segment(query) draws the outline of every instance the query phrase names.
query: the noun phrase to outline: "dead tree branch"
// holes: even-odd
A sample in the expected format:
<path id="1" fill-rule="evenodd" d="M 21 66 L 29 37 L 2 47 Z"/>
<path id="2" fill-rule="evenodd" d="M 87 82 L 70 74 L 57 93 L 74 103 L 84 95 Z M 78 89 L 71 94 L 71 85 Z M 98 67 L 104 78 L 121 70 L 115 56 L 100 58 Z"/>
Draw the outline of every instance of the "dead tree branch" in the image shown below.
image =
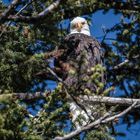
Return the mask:
<path id="1" fill-rule="evenodd" d="M 84 103 L 93 104 L 100 103 L 104 103 L 108 105 L 113 105 L 128 106 L 132 105 L 134 102 L 138 102 L 136 103 L 140 104 L 140 99 L 123 98 L 114 97 L 110 97 L 96 96 L 88 96 L 84 95 L 86 96 L 79 96 L 80 101 Z M 4 96 L 10 95 L 17 99 L 21 100 L 30 101 L 40 99 L 44 99 L 51 94 L 51 91 L 47 91 L 43 93 L 42 92 L 30 93 L 21 93 L 5 94 L 1 94 L 0 97 L 1 98 Z M 68 100 L 71 100 L 69 97 Z"/>
<path id="2" fill-rule="evenodd" d="M 11 97 L 15 100 L 31 101 L 34 101 L 40 99 L 44 99 L 51 94 L 51 91 L 47 91 L 43 93 L 42 92 L 28 93 L 14 93 L 4 94 L 0 94 L 0 102 L 3 98 L 6 99 L 4 98 L 11 99 Z"/>
<path id="3" fill-rule="evenodd" d="M 44 18 L 45 17 L 55 9 L 57 8 L 62 0 L 57 0 L 50 5 L 43 11 L 37 15 L 35 16 L 29 17 L 31 16 L 26 16 L 18 15 L 20 16 L 16 15 L 10 15 L 8 18 L 8 20 L 11 20 L 23 22 L 32 22 L 37 21 Z"/>
<path id="4" fill-rule="evenodd" d="M 140 99 L 136 99 L 126 98 L 110 97 L 96 96 L 81 96 L 79 97 L 81 102 L 84 102 L 89 104 L 104 103 L 108 105 L 116 105 L 125 106 L 129 106 L 133 104 L 134 102 L 138 102 L 136 103 L 140 104 Z"/>
<path id="5" fill-rule="evenodd" d="M 72 138 L 78 135 L 82 132 L 89 130 L 92 128 L 92 130 L 98 128 L 96 127 L 102 124 L 105 124 L 111 121 L 113 121 L 113 120 L 126 114 L 130 111 L 136 106 L 137 102 L 134 102 L 134 103 L 122 112 L 116 115 L 109 117 L 107 116 L 110 114 L 104 114 L 106 115 L 102 117 L 86 126 L 81 127 L 81 128 L 74 131 L 62 137 L 57 137 L 53 139 L 56 140 L 67 140 Z"/>

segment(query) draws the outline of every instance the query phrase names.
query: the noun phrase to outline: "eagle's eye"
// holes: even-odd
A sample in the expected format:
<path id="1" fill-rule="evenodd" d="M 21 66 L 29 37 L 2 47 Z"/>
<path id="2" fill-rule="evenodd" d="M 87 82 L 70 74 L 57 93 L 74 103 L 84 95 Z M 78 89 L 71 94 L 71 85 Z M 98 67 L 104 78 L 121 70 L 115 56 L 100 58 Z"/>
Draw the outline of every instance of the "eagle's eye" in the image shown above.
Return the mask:
<path id="1" fill-rule="evenodd" d="M 72 29 L 76 27 L 75 23 L 74 25 L 73 23 L 71 26 Z"/>
<path id="2" fill-rule="evenodd" d="M 82 25 L 86 24 L 84 23 L 86 22 L 81 22 Z"/>

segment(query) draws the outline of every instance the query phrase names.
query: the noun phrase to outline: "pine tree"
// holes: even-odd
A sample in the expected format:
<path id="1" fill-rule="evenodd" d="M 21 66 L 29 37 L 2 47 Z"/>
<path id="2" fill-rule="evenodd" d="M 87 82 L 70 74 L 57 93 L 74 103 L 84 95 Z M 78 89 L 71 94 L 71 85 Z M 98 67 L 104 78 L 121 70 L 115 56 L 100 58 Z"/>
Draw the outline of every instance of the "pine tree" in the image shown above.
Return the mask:
<path id="1" fill-rule="evenodd" d="M 128 0 L 124 1 L 110 0 L 104 0 L 100 1 L 96 0 L 48 0 L 47 2 L 44 0 L 26 0 L 22 1 L 18 0 L 9 1 L 9 5 L 0 0 L 0 140 L 7 140 L 9 139 L 14 140 L 22 139 L 33 140 L 44 140 L 61 139 L 57 136 L 65 136 L 75 131 L 71 121 L 71 115 L 67 101 L 67 95 L 63 81 L 61 81 L 61 76 L 63 72 L 62 70 L 57 77 L 50 68 L 50 58 L 57 57 L 60 52 L 58 47 L 69 31 L 61 26 L 60 22 L 64 20 L 71 19 L 76 16 L 81 16 L 86 15 L 90 22 L 91 15 L 100 10 L 102 10 L 104 14 L 113 9 L 114 16 L 119 14 L 123 18 L 110 29 L 106 29 L 101 44 L 104 50 L 106 81 L 105 88 L 101 96 L 106 96 L 113 92 L 115 86 L 123 92 L 125 97 L 130 98 L 140 98 L 140 51 L 139 47 L 140 41 L 140 5 L 139 0 Z M 99 127 L 96 125 L 83 131 L 83 137 L 88 140 L 92 139 L 103 140 L 114 139 L 110 134 L 106 134 L 106 129 L 114 135 L 118 135 L 114 130 L 114 119 L 110 121 L 106 121 Z M 116 105 L 111 108 L 109 104 L 97 103 L 101 105 L 96 111 L 101 111 L 104 121 L 108 117 L 114 116 L 124 110 L 127 107 Z M 134 108 L 128 115 L 123 116 L 124 123 L 131 125 L 132 117 L 135 123 L 139 120 L 139 112 Z M 99 89 L 103 89 L 104 84 L 96 80 L 104 68 L 98 66 L 92 69 L 96 74 L 91 76 L 91 80 L 97 83 Z M 55 90 L 51 91 L 47 88 L 49 84 L 48 80 L 53 80 L 57 85 Z M 109 38 L 111 43 L 112 44 L 108 44 L 107 37 L 108 33 L 115 33 L 116 38 Z M 70 137 L 73 139 L 80 139 L 79 133 Z M 85 93 L 91 95 L 90 91 L 85 88 Z M 75 91 L 74 87 L 70 87 L 71 92 Z M 106 111 L 110 113 L 112 114 L 106 114 Z M 100 96 L 97 92 L 95 95 Z"/>

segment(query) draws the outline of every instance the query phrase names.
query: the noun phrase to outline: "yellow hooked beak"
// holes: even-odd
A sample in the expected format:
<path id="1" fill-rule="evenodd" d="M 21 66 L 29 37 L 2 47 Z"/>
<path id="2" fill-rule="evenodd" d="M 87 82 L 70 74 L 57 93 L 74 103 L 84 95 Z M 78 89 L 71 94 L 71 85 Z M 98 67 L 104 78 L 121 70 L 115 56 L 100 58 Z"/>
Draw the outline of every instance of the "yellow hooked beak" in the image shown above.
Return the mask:
<path id="1" fill-rule="evenodd" d="M 78 32 L 80 32 L 83 26 L 81 22 L 77 22 L 79 23 L 76 23 L 76 28 Z"/>

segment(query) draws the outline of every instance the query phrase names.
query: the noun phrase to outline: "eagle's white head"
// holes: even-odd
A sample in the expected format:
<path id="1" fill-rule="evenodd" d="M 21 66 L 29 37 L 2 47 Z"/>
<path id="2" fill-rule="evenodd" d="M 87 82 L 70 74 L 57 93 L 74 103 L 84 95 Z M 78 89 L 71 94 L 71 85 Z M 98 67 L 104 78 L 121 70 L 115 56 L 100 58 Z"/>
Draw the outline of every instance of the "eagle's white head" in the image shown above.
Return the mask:
<path id="1" fill-rule="evenodd" d="M 90 36 L 90 33 L 89 26 L 85 18 L 79 17 L 77 17 L 73 19 L 70 24 L 70 34 L 79 33 L 85 34 L 89 36 Z"/>

